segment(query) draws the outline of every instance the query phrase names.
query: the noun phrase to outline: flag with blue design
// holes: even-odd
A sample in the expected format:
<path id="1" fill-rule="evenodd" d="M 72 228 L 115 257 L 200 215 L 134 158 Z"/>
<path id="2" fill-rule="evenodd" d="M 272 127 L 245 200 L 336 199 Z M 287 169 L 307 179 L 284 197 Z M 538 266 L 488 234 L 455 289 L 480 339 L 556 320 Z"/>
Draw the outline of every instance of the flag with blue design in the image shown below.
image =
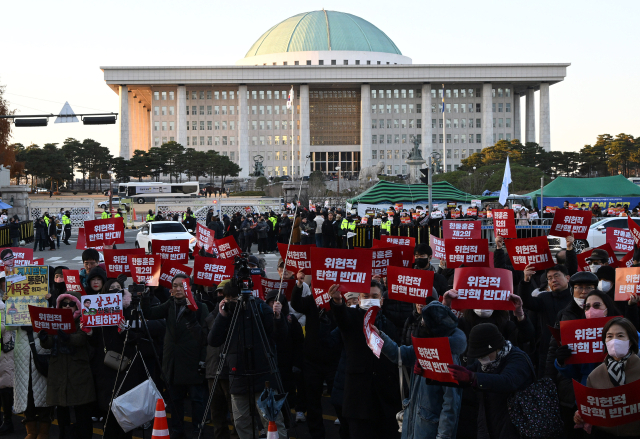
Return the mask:
<path id="1" fill-rule="evenodd" d="M 444 115 L 445 109 L 445 98 L 444 96 L 445 92 L 444 87 L 444 83 L 443 85 L 442 92 L 442 111 L 441 111 Z"/>
<path id="2" fill-rule="evenodd" d="M 292 107 L 293 103 L 293 96 L 294 92 L 293 87 L 292 87 L 289 94 L 287 102 L 287 109 L 289 109 Z"/>

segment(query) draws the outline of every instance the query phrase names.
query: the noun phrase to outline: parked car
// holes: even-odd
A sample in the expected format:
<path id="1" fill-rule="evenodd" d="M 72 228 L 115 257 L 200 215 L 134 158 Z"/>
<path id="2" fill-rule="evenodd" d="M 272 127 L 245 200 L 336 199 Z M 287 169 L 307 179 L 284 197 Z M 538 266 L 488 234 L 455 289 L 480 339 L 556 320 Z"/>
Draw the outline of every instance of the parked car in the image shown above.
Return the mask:
<path id="1" fill-rule="evenodd" d="M 196 239 L 185 227 L 182 223 L 171 221 L 154 221 L 156 222 L 147 223 L 140 227 L 136 237 L 135 248 L 144 248 L 148 253 L 152 253 L 152 244 L 153 240 L 188 240 L 189 244 L 189 257 L 193 259 L 193 250 L 196 243 Z"/>
<path id="2" fill-rule="evenodd" d="M 98 207 L 103 208 L 108 208 L 109 206 L 109 199 L 108 199 L 98 203 Z M 112 206 L 116 206 L 116 207 L 120 205 L 120 199 L 118 196 L 114 196 L 113 198 L 112 196 Z"/>
<path id="3" fill-rule="evenodd" d="M 608 228 L 615 228 L 628 229 L 628 221 L 627 217 L 612 217 L 608 218 L 605 218 L 591 225 L 589 229 L 587 239 L 585 240 L 576 240 L 574 243 L 575 250 L 579 253 L 586 248 L 595 248 L 605 244 L 606 242 L 606 232 Z M 566 248 L 566 241 L 564 237 L 548 236 L 548 241 L 551 252 L 556 252 Z M 640 218 L 631 218 L 639 225 L 640 225 Z"/>

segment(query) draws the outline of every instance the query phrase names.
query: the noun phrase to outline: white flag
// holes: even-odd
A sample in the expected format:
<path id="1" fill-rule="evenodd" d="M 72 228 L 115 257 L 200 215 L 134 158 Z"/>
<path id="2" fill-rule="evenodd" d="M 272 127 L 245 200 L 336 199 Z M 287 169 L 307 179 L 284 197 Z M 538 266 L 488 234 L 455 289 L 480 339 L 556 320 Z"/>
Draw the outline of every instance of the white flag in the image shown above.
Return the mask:
<path id="1" fill-rule="evenodd" d="M 511 176 L 509 161 L 509 158 L 507 157 L 504 175 L 500 192 L 499 201 L 503 206 L 506 205 L 507 199 L 509 194 L 508 189 L 509 184 L 512 183 Z"/>
<path id="2" fill-rule="evenodd" d="M 287 108 L 289 109 L 292 107 L 293 103 L 293 96 L 294 92 L 293 87 L 292 87 L 289 94 L 287 102 Z"/>

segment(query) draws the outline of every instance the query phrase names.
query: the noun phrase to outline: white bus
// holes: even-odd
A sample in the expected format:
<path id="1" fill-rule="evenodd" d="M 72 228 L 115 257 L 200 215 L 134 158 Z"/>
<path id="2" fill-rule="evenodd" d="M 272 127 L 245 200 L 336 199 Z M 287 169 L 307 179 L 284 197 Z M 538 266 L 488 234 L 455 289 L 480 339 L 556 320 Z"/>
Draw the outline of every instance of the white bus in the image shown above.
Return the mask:
<path id="1" fill-rule="evenodd" d="M 152 202 L 159 198 L 178 198 L 195 197 L 198 195 L 199 187 L 197 182 L 173 183 L 139 183 L 132 182 L 128 183 L 118 183 L 118 194 L 120 198 L 130 198 L 135 202 L 139 204 L 143 204 L 147 202 Z"/>

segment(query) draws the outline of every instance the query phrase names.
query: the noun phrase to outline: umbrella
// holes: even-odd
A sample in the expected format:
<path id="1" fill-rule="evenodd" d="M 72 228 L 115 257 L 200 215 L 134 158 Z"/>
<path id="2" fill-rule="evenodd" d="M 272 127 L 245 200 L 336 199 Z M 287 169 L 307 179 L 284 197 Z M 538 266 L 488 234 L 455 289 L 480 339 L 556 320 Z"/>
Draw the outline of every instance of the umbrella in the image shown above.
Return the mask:
<path id="1" fill-rule="evenodd" d="M 262 413 L 263 417 L 268 421 L 275 421 L 286 400 L 287 393 L 281 394 L 276 394 L 273 388 L 266 387 L 256 404 Z"/>
<path id="2" fill-rule="evenodd" d="M 12 206 L 1 201 L 0 202 L 0 209 L 8 209 L 12 208 Z"/>

